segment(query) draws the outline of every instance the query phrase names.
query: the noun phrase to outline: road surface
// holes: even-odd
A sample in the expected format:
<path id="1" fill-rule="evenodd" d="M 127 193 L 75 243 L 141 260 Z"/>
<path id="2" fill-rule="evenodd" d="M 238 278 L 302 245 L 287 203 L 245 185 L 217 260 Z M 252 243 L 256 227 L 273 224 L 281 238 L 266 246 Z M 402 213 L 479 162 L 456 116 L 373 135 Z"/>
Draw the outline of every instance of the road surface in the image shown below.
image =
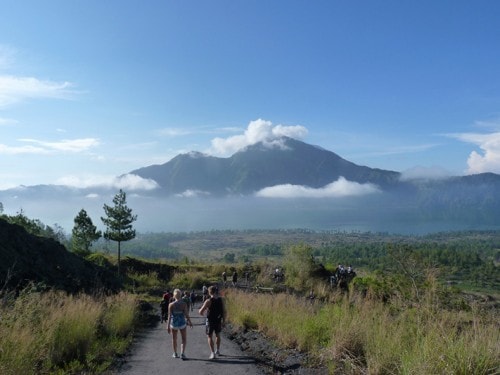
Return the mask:
<path id="1" fill-rule="evenodd" d="M 153 328 L 144 331 L 133 345 L 131 354 L 114 374 L 141 375 L 165 374 L 172 375 L 208 375 L 212 374 L 221 375 L 225 374 L 238 375 L 261 375 L 265 373 L 257 365 L 255 360 L 240 350 L 239 346 L 222 335 L 221 347 L 220 349 L 221 355 L 214 360 L 208 360 L 210 353 L 205 332 L 204 318 L 198 314 L 197 305 L 195 310 L 190 313 L 193 326 L 187 328 L 186 360 L 171 357 L 173 352 L 171 338 L 167 331 L 166 323 L 159 324 Z M 180 351 L 181 338 L 178 334 L 178 350 Z"/>

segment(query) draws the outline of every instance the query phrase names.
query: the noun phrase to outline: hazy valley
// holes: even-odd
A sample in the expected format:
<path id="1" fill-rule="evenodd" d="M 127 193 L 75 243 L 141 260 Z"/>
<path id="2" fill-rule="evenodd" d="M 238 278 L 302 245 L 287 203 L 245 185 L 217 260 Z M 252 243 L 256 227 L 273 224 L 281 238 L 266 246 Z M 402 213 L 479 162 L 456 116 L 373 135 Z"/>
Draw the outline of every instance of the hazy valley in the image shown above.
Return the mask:
<path id="1" fill-rule="evenodd" d="M 83 207 L 96 224 L 100 225 L 103 204 L 109 203 L 120 185 L 127 193 L 130 206 L 139 217 L 135 227 L 141 232 L 174 231 L 194 231 L 236 229 L 279 229 L 302 228 L 313 230 L 335 230 L 422 234 L 439 231 L 500 228 L 500 176 L 490 173 L 468 176 L 435 176 L 415 175 L 410 178 L 398 172 L 381 170 L 354 164 L 327 150 L 288 138 L 283 138 L 280 143 L 267 144 L 261 143 L 239 151 L 229 158 L 216 158 L 197 153 L 182 154 L 164 164 L 145 167 L 117 177 L 118 186 L 73 187 L 49 185 L 21 187 L 0 191 L 0 198 L 5 212 L 11 214 L 23 210 L 28 216 L 36 218 L 50 225 L 57 224 L 70 231 L 77 212 Z"/>

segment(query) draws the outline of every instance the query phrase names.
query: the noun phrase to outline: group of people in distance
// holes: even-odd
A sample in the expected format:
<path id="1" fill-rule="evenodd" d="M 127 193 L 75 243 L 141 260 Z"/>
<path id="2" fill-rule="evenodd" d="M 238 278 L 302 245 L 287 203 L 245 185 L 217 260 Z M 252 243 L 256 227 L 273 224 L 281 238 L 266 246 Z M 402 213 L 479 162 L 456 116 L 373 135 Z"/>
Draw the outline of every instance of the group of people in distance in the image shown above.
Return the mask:
<path id="1" fill-rule="evenodd" d="M 185 292 L 184 297 L 180 289 L 174 289 L 172 296 L 168 291 L 163 295 L 163 299 L 160 304 L 161 308 L 161 322 L 166 321 L 168 333 L 172 335 L 173 358 L 187 359 L 185 353 L 187 338 L 187 334 L 186 330 L 188 325 L 192 328 L 194 328 L 188 311 L 193 311 L 195 297 L 194 292 Z M 220 346 L 221 342 L 220 333 L 226 320 L 226 311 L 223 300 L 219 295 L 217 286 L 214 285 L 207 288 L 208 298 L 204 299 L 201 307 L 198 311 L 200 315 L 206 315 L 206 333 L 210 350 L 210 354 L 209 359 L 215 359 L 220 353 Z M 179 331 L 181 336 L 180 356 L 178 350 L 177 339 Z M 215 343 L 213 338 L 215 333 Z"/>
<path id="2" fill-rule="evenodd" d="M 351 265 L 346 268 L 343 264 L 339 264 L 335 270 L 334 274 L 330 276 L 330 283 L 332 287 L 339 287 L 345 290 L 347 289 L 349 283 L 353 280 L 356 275 L 356 273 Z"/>
<path id="3" fill-rule="evenodd" d="M 232 286 L 235 287 L 237 286 L 238 276 L 238 275 L 235 269 L 232 275 L 232 279 L 231 277 L 232 282 Z M 227 274 L 225 270 L 222 274 L 222 282 L 224 287 L 228 286 L 227 285 Z"/>

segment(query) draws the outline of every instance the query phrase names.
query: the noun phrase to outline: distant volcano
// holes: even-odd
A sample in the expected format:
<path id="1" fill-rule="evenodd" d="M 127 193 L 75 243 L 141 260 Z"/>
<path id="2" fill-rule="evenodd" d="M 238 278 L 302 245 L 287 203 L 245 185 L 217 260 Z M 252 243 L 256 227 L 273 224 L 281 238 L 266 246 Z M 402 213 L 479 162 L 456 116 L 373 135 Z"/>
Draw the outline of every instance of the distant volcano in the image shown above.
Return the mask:
<path id="1" fill-rule="evenodd" d="M 261 142 L 244 149 L 227 158 L 221 158 L 195 153 L 180 154 L 165 164 L 145 167 L 129 172 L 143 178 L 155 180 L 159 185 L 161 193 L 166 195 L 181 194 L 190 191 L 201 192 L 207 195 L 215 196 L 238 195 L 251 195 L 264 188 L 287 184 L 305 186 L 312 188 L 320 188 L 343 177 L 347 180 L 362 184 L 371 183 L 383 189 L 391 189 L 400 185 L 400 173 L 357 165 L 342 158 L 333 152 L 287 137 L 284 137 L 270 143 Z"/>

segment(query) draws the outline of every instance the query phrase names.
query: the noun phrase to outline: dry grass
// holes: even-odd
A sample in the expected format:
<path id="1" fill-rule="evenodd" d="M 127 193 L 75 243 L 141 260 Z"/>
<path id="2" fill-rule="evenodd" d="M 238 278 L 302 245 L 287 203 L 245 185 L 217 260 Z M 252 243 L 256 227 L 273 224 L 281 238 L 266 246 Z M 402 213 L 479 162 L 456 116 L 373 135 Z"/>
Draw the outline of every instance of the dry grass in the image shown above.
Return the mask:
<path id="1" fill-rule="evenodd" d="M 312 304 L 290 295 L 260 295 L 231 291 L 227 295 L 230 320 L 235 324 L 258 330 L 287 347 L 291 347 L 310 352 L 317 362 L 328 366 L 333 373 L 354 374 L 497 374 L 500 367 L 500 326 L 496 312 L 472 311 L 449 311 L 427 306 L 402 309 L 396 309 L 389 305 L 369 299 L 356 299 L 356 304 L 346 298 L 334 304 Z"/>
<path id="2" fill-rule="evenodd" d="M 124 293 L 108 297 L 95 298 L 85 295 L 72 296 L 59 292 L 48 292 L 46 293 L 27 293 L 21 296 L 10 306 L 3 307 L 1 311 L 0 330 L 0 373 L 6 374 L 50 373 L 59 370 L 75 372 L 89 369 L 96 370 L 107 365 L 110 360 L 109 354 L 116 354 L 118 350 L 122 350 L 130 339 L 129 335 L 133 332 L 136 307 L 136 297 Z"/>

